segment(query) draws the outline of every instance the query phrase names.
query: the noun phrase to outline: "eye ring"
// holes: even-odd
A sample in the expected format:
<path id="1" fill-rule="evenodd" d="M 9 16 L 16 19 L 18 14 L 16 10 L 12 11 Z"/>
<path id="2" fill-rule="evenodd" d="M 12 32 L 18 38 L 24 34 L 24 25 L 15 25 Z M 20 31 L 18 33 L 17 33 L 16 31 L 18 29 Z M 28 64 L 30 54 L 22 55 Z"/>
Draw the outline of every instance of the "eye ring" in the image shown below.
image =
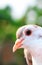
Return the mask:
<path id="1" fill-rule="evenodd" d="M 32 32 L 32 31 L 28 29 L 25 31 L 25 35 L 30 36 Z"/>

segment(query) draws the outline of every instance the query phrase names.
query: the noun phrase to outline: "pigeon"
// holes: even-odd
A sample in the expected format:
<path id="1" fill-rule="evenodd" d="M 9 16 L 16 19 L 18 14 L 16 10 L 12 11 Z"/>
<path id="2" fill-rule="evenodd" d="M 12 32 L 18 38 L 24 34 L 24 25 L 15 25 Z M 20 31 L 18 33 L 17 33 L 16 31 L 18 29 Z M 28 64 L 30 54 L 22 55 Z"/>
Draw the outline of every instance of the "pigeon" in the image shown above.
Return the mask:
<path id="1" fill-rule="evenodd" d="M 13 48 L 13 52 L 14 52 L 18 49 L 23 48 L 24 50 L 24 54 L 28 65 L 42 65 L 42 27 L 41 27 L 37 25 L 33 25 L 29 24 L 31 25 L 25 25 L 19 28 L 16 33 L 17 40 L 16 40 L 14 45 Z"/>

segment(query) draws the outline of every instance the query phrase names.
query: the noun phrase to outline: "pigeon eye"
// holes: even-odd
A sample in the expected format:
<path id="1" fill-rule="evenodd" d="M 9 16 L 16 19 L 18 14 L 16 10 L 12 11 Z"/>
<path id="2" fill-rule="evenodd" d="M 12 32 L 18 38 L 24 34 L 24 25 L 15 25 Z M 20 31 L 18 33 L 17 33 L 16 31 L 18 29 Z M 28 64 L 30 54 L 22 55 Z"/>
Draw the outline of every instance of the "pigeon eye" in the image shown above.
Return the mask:
<path id="1" fill-rule="evenodd" d="M 25 34 L 29 36 L 30 34 L 31 36 L 32 31 L 31 30 L 27 30 L 26 29 Z"/>

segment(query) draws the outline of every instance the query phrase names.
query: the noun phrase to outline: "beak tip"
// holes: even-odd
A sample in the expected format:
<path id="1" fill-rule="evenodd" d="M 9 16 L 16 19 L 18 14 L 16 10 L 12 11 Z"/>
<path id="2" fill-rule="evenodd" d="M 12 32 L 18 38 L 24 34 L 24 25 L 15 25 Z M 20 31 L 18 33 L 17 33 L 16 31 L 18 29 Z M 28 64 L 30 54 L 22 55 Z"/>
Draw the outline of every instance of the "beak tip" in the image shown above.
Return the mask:
<path id="1" fill-rule="evenodd" d="M 14 44 L 12 51 L 15 52 L 17 50 Z"/>
<path id="2" fill-rule="evenodd" d="M 15 52 L 15 48 L 13 47 L 12 51 Z"/>

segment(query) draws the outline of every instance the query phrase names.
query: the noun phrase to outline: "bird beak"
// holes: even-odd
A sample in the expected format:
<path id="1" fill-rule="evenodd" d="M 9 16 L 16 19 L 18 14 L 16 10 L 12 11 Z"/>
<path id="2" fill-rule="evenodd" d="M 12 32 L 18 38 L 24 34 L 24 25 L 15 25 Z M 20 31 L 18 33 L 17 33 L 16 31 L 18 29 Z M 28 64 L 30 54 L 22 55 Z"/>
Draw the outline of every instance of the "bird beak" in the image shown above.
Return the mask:
<path id="1" fill-rule="evenodd" d="M 18 49 L 22 47 L 20 46 L 24 45 L 22 43 L 24 39 L 17 39 L 14 46 L 13 47 L 13 52 L 14 52 Z"/>

